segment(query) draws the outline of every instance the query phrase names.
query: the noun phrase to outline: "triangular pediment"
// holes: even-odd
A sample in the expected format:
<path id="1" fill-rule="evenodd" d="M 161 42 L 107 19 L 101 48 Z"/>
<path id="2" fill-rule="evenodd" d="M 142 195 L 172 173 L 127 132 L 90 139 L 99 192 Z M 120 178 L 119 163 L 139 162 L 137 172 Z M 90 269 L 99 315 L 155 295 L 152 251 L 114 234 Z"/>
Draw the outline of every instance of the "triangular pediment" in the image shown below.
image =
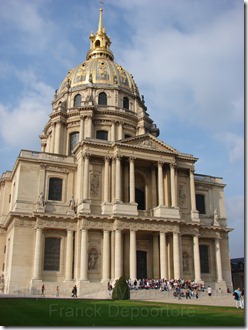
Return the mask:
<path id="1" fill-rule="evenodd" d="M 127 145 L 136 147 L 141 148 L 147 150 L 155 150 L 169 153 L 174 154 L 179 154 L 180 152 L 174 148 L 150 134 L 146 134 L 138 136 L 134 137 L 131 137 L 117 142 L 123 145 Z"/>

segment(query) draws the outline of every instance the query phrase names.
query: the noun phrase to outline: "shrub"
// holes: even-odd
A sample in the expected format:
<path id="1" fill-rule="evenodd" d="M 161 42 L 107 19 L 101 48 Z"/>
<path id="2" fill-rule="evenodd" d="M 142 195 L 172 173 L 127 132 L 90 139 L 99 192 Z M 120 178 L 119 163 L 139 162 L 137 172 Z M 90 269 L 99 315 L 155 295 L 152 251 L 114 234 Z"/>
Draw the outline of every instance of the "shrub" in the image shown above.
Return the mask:
<path id="1" fill-rule="evenodd" d="M 128 285 L 125 280 L 124 276 L 123 276 L 119 278 L 119 279 L 115 285 L 112 295 L 112 299 L 115 300 L 126 300 L 130 299 L 130 293 Z"/>

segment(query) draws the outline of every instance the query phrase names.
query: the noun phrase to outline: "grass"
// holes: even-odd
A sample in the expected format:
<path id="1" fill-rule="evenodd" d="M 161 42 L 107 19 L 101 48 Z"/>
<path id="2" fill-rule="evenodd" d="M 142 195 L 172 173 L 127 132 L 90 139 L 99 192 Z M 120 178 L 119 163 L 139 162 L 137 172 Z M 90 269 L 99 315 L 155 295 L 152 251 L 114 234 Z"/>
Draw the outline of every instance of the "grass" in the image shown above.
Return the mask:
<path id="1" fill-rule="evenodd" d="M 28 298 L 0 298 L 0 324 L 3 326 L 185 326 L 244 326 L 244 310 L 239 310 L 233 307 L 223 307 L 192 305 L 184 305 L 130 300 L 124 301 L 98 300 L 64 299 Z"/>

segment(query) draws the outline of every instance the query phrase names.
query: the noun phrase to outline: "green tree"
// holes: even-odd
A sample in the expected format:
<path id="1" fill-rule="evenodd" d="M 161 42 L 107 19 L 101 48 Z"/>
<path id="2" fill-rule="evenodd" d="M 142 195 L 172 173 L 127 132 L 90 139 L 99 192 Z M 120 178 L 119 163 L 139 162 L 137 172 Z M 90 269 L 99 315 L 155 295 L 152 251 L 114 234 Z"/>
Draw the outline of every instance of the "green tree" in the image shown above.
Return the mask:
<path id="1" fill-rule="evenodd" d="M 128 285 L 125 280 L 124 276 L 121 276 L 117 282 L 114 288 L 112 295 L 112 299 L 115 300 L 129 300 L 130 298 L 130 293 Z"/>

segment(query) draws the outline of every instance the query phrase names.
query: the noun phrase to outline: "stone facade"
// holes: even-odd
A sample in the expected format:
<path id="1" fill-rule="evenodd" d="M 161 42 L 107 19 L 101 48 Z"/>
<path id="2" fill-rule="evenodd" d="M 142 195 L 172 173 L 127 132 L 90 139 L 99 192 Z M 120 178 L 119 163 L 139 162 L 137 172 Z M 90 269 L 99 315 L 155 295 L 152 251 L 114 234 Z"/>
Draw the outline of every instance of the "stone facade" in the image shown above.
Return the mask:
<path id="1" fill-rule="evenodd" d="M 196 158 L 189 154 L 182 153 L 158 139 L 159 131 L 147 112 L 144 99 L 140 94 L 132 76 L 121 66 L 114 62 L 114 57 L 110 49 L 110 41 L 102 22 L 102 9 L 100 9 L 98 31 L 90 36 L 90 48 L 85 61 L 70 71 L 55 94 L 49 120 L 40 136 L 41 142 L 41 153 L 22 149 L 12 171 L 3 173 L 0 180 L 0 263 L 4 280 L 4 293 L 15 293 L 36 292 L 42 283 L 71 287 L 76 282 L 80 291 L 87 284 L 114 280 L 123 275 L 127 278 L 184 278 L 224 288 L 232 288 L 228 236 L 230 230 L 227 226 L 224 199 L 224 185 L 221 178 L 194 174 Z"/>

